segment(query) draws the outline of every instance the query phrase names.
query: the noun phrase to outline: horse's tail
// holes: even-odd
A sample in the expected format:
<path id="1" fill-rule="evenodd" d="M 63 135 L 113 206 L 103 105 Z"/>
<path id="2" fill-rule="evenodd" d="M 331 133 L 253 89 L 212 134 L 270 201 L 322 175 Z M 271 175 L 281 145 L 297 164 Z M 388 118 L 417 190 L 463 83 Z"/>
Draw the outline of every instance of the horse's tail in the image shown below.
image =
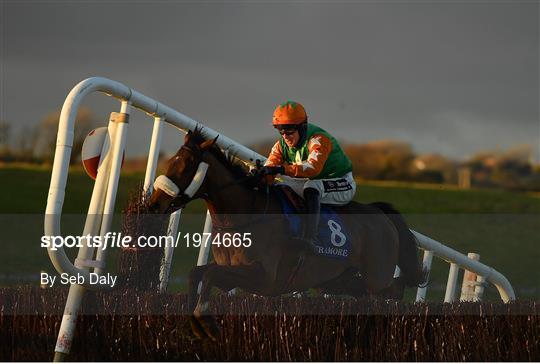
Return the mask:
<path id="1" fill-rule="evenodd" d="M 398 265 L 401 271 L 400 278 L 405 285 L 411 287 L 416 287 L 425 284 L 427 277 L 427 272 L 422 269 L 422 265 L 419 259 L 417 241 L 414 235 L 410 230 L 401 214 L 390 204 L 385 202 L 376 202 L 371 204 L 385 213 L 397 229 L 399 238 L 399 242 Z"/>

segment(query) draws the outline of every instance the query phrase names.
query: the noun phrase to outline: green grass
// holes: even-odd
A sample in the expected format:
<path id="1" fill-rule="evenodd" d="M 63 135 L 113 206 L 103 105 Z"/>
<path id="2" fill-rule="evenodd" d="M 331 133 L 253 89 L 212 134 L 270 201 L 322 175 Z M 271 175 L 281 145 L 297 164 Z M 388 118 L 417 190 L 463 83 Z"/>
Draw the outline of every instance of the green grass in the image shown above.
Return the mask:
<path id="1" fill-rule="evenodd" d="M 401 184 L 394 185 L 360 182 L 357 191 L 356 199 L 361 202 L 388 201 L 404 214 L 411 227 L 464 253 L 471 252 L 479 253 L 482 261 L 506 275 L 516 290 L 518 297 L 540 298 L 540 275 L 536 266 L 540 260 L 540 242 L 538 230 L 540 226 L 540 198 L 523 193 L 494 190 L 460 190 L 436 186 L 420 186 L 408 187 Z M 39 246 L 39 240 L 43 232 L 43 220 L 50 178 L 50 170 L 39 168 L 0 168 L 0 180 L 4 193 L 0 195 L 0 227 L 3 233 L 0 238 L 1 254 L 0 284 L 9 283 L 5 275 L 34 274 L 42 270 L 54 272 L 44 249 Z M 76 168 L 70 172 L 63 211 L 62 233 L 80 234 L 91 194 L 93 183 L 81 169 Z M 121 212 L 128 199 L 129 194 L 143 179 L 143 173 L 126 173 L 121 176 L 116 211 Z M 184 276 L 195 263 L 198 250 L 184 248 L 175 250 L 173 275 Z M 428 292 L 430 298 L 442 298 L 449 265 L 435 259 L 432 273 L 433 285 Z M 180 228 L 184 231 L 201 231 L 204 215 L 190 218 L 195 221 L 187 225 L 185 217 Z M 203 212 L 205 208 L 201 201 L 189 205 L 184 214 Z M 113 267 L 116 255 L 113 251 L 109 267 Z M 489 288 L 488 295 L 495 296 L 494 290 Z M 116 221 L 115 228 L 119 229 L 120 221 Z"/>
<path id="2" fill-rule="evenodd" d="M 8 192 L 0 196 L 0 213 L 44 213 L 46 206 L 51 173 L 49 169 L 9 168 L 0 168 L 0 179 L 3 190 Z M 93 187 L 93 182 L 82 169 L 77 168 L 69 173 L 63 209 L 63 213 L 82 213 L 87 211 Z M 130 193 L 144 178 L 143 173 L 131 173 L 121 175 L 118 189 L 116 211 L 120 212 L 124 207 Z"/>
<path id="3" fill-rule="evenodd" d="M 402 213 L 517 213 L 525 213 L 540 214 L 540 198 L 536 198 L 526 194 L 499 190 L 480 189 L 462 190 L 446 188 L 435 185 L 430 188 L 410 188 L 389 186 L 380 184 L 362 184 L 361 181 L 355 198 L 360 201 L 389 201 Z"/>

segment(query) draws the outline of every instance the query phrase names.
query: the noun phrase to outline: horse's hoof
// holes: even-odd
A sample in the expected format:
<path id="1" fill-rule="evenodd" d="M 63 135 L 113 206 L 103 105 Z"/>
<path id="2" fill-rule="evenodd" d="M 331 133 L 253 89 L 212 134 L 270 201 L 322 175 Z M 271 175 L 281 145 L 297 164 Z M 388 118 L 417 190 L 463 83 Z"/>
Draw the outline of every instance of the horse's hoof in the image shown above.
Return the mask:
<path id="1" fill-rule="evenodd" d="M 200 322 L 196 317 L 192 316 L 191 316 L 189 321 L 191 328 L 192 333 L 193 333 L 198 339 L 203 340 L 209 337 L 208 336 L 205 331 Z"/>
<path id="2" fill-rule="evenodd" d="M 207 338 L 214 342 L 217 342 L 220 332 L 220 330 L 214 317 L 205 315 L 203 316 L 196 317 L 196 319 L 203 330 Z"/>

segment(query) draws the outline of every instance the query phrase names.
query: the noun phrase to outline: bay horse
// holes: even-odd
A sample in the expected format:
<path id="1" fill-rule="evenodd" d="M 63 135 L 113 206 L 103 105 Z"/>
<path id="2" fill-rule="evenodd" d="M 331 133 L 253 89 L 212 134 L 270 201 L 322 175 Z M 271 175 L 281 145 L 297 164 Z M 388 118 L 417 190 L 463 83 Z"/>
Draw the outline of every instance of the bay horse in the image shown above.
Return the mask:
<path id="1" fill-rule="evenodd" d="M 149 212 L 167 214 L 198 198 L 205 200 L 212 219 L 213 233 L 234 232 L 249 232 L 252 243 L 249 247 L 222 246 L 212 245 L 213 263 L 193 268 L 189 276 L 188 301 L 192 329 L 198 337 L 216 341 L 219 331 L 214 318 L 209 314 L 208 303 L 211 287 L 217 287 L 225 291 L 238 288 L 250 293 L 265 296 L 274 296 L 316 288 L 327 294 L 340 294 L 353 296 L 376 295 L 387 298 L 402 298 L 404 286 L 418 286 L 424 282 L 424 273 L 418 258 L 417 243 L 402 217 L 391 205 L 384 203 L 362 204 L 354 201 L 343 207 L 335 207 L 351 236 L 350 251 L 346 259 L 335 259 L 315 254 L 300 247 L 293 236 L 282 212 L 281 204 L 272 188 L 254 188 L 252 181 L 244 168 L 225 155 L 215 144 L 216 139 L 207 140 L 201 128 L 186 133 L 184 144 L 168 162 L 166 175 L 157 177 L 154 190 L 149 200 Z M 401 275 L 397 280 L 393 277 L 396 265 L 401 269 Z"/>

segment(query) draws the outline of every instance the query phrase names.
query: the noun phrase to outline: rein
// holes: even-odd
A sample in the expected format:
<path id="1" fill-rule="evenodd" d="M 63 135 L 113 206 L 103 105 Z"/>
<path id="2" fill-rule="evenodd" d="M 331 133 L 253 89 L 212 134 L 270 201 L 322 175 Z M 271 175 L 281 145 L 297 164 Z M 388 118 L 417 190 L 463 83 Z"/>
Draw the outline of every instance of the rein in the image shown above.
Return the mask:
<path id="1" fill-rule="evenodd" d="M 173 199 L 170 204 L 170 207 L 176 207 L 174 200 L 179 197 L 187 197 L 185 204 L 192 200 L 194 195 L 197 193 L 205 179 L 209 167 L 208 163 L 204 162 L 202 158 L 205 151 L 200 151 L 184 144 L 180 149 L 186 150 L 198 157 L 199 163 L 195 174 L 190 184 L 186 188 L 182 194 L 177 184 L 164 174 L 157 177 L 154 183 L 154 189 L 160 189 Z M 241 184 L 258 176 L 249 174 L 239 179 L 235 179 L 216 188 L 214 192 L 218 192 L 235 185 Z M 266 201 L 263 213 L 265 215 L 267 212 L 269 204 L 269 186 L 266 184 Z M 255 203 L 256 194 L 254 192 L 250 207 L 253 207 Z"/>
<path id="2" fill-rule="evenodd" d="M 216 191 L 222 191 L 222 190 L 232 186 L 234 185 L 241 184 L 247 181 L 252 178 L 254 178 L 254 176 L 247 175 L 247 176 L 237 179 L 234 180 L 217 187 Z"/>
<path id="3" fill-rule="evenodd" d="M 243 224 L 237 225 L 219 225 L 213 224 L 213 229 L 216 229 L 218 231 L 233 231 L 240 230 L 248 226 L 255 224 L 259 224 L 265 222 L 272 221 L 267 218 L 267 214 L 269 205 L 269 186 L 266 186 L 265 193 L 265 207 L 262 213 L 263 216 L 256 218 L 251 219 L 247 222 Z M 252 193 L 252 199 L 250 204 L 250 208 L 252 211 L 255 204 L 255 201 L 257 194 L 255 191 L 251 191 Z M 252 213 L 250 216 L 254 216 Z"/>

